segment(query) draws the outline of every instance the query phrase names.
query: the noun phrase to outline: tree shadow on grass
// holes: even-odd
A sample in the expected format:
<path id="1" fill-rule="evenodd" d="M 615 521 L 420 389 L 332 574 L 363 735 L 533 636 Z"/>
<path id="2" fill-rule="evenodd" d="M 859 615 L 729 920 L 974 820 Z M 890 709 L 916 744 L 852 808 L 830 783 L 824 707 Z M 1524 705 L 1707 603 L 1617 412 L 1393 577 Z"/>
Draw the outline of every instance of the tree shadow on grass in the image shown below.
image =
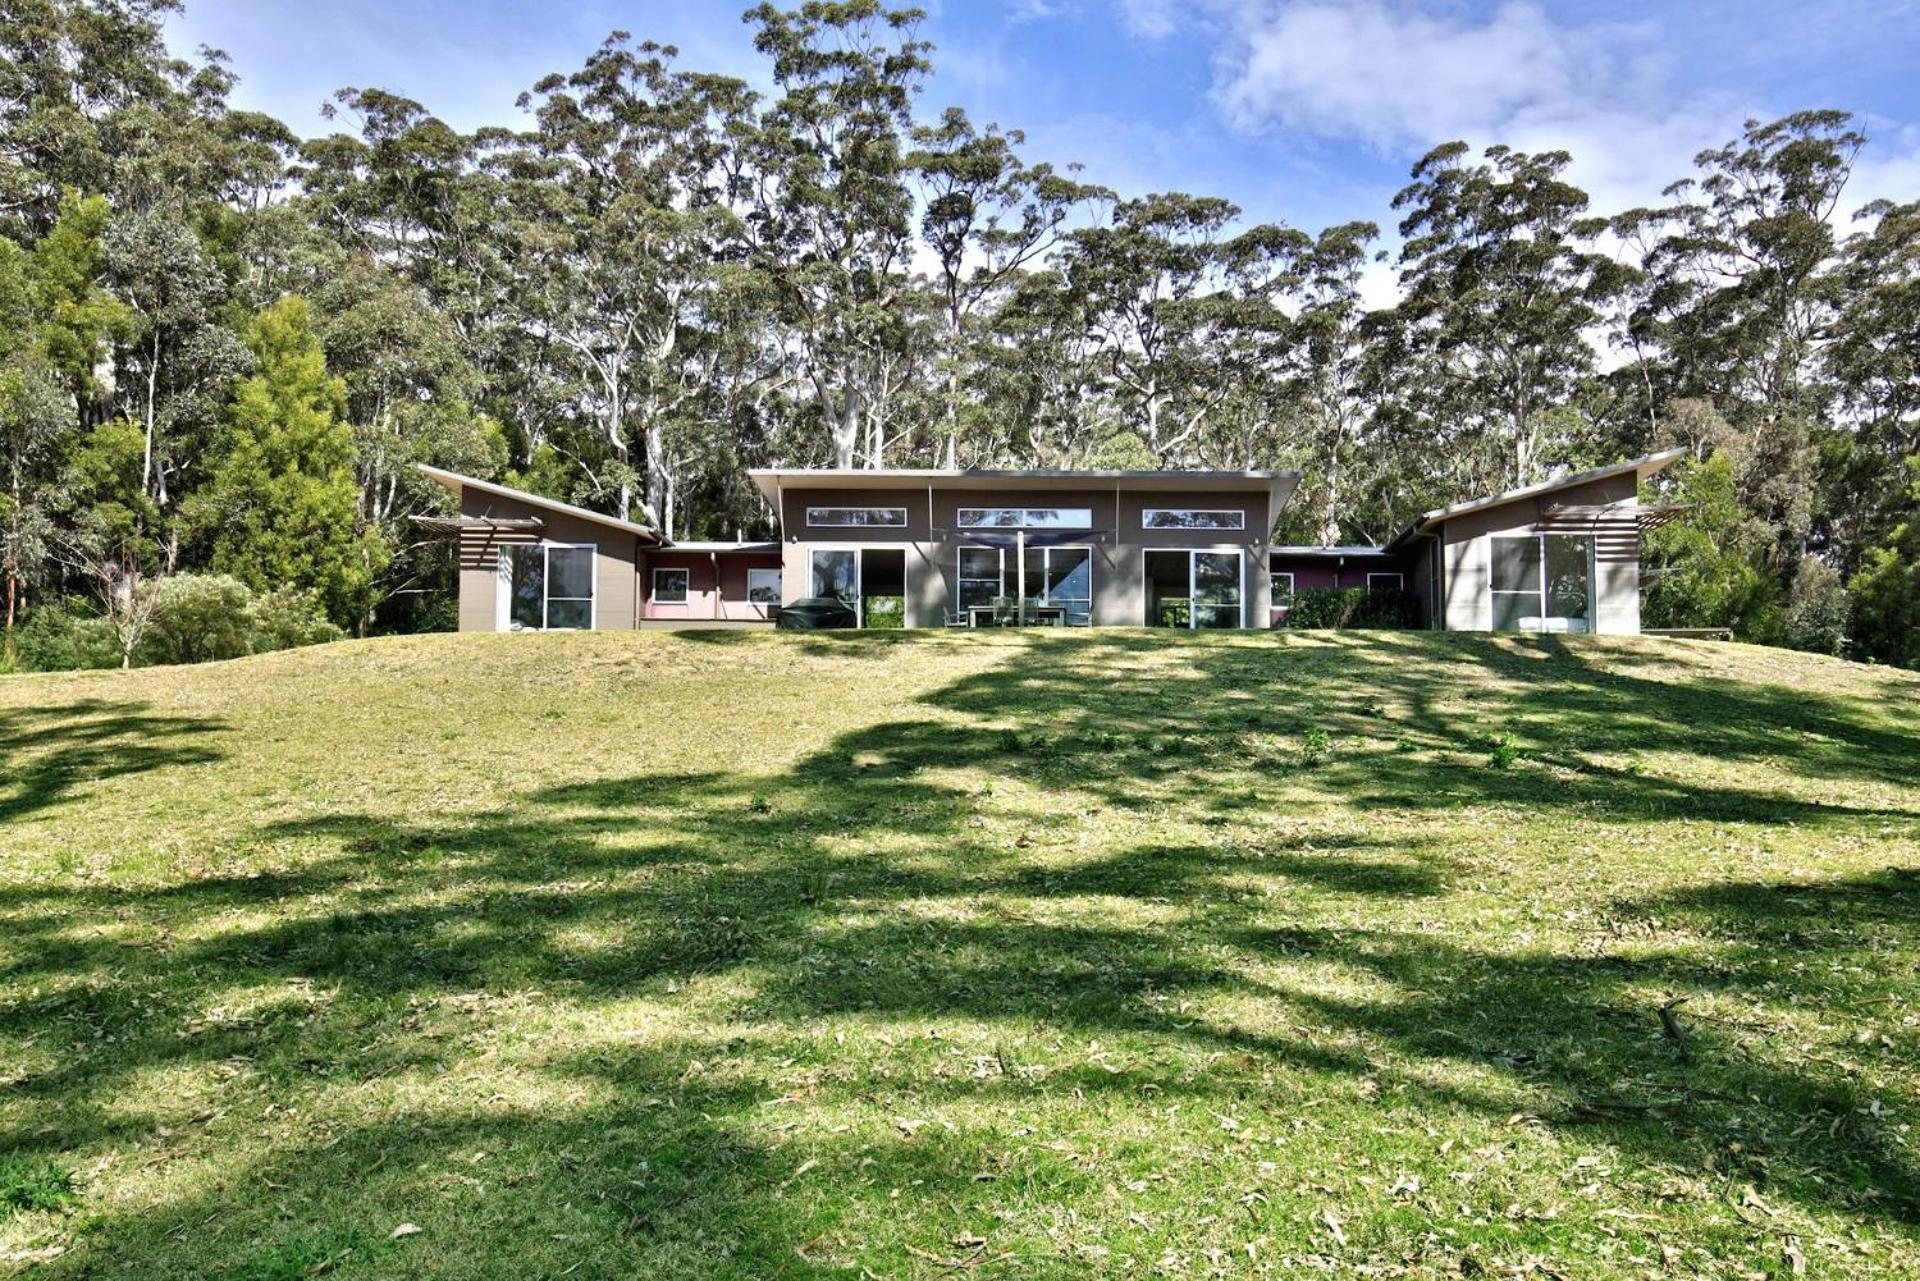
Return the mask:
<path id="1" fill-rule="evenodd" d="M 20 819 L 57 805 L 91 784 L 152 771 L 166 766 L 202 764 L 218 759 L 223 753 L 214 743 L 226 725 L 213 719 L 156 712 L 148 702 L 86 699 L 60 705 L 0 708 L 0 823 Z"/>
<path id="2" fill-rule="evenodd" d="M 1781 739 L 1772 692 L 1707 688 L 1676 699 L 1672 681 L 1600 671 L 1580 652 L 1513 655 L 1496 642 L 1224 643 L 1182 650 L 1145 637 L 999 640 L 1009 664 L 927 694 L 924 716 L 856 727 L 772 775 L 665 771 L 543 788 L 491 814 L 413 819 L 334 814 L 267 826 L 258 837 L 317 851 L 296 871 L 150 889 L 41 887 L 0 898 L 9 945 L 0 1035 L 89 1048 L 17 1071 L 1 1147 L 55 1153 L 139 1143 L 146 1126 L 115 1101 L 146 1074 L 222 1064 L 322 1117 L 334 1092 L 396 1076 L 448 1081 L 414 1117 L 366 1120 L 277 1146 L 218 1189 L 141 1213 L 102 1212 L 73 1262 L 110 1276 L 116 1258 L 225 1276 L 274 1250 L 356 1249 L 369 1267 L 398 1274 L 412 1266 L 368 1210 L 356 1245 L 309 1211 L 349 1186 L 391 1218 L 427 1192 L 469 1217 L 465 1239 L 490 1245 L 579 1233 L 586 1276 L 636 1268 L 755 1276 L 916 1267 L 1010 1203 L 993 1165 L 1008 1137 L 969 1130 L 892 1132 L 893 1118 L 971 1099 L 1013 1114 L 1046 1098 L 1192 1099 L 1201 1110 L 1272 1104 L 1243 1064 L 1350 1091 L 1376 1081 L 1399 1117 L 1463 1110 L 1496 1125 L 1524 1108 L 1548 1131 L 1718 1184 L 1738 1179 L 1815 1213 L 1912 1233 L 1920 1198 L 1912 1153 L 1891 1136 L 1912 1097 L 1868 1093 L 1859 1064 L 1688 1015 L 1685 1054 L 1662 1030 L 1658 1005 L 1678 996 L 1861 1011 L 1909 990 L 1920 933 L 1910 868 L 1850 881 L 1722 883 L 1616 901 L 1582 939 L 1518 951 L 1435 933 L 1422 922 L 1461 876 L 1458 850 L 1372 822 L 1374 807 L 1419 817 L 1469 801 L 1584 819 L 1810 823 L 1841 833 L 1911 816 L 1906 809 L 1703 787 L 1606 766 L 1625 724 L 1639 750 L 1703 751 L 1878 786 L 1915 744 L 1846 707 L 1797 713 L 1819 740 Z M 499 1046 L 484 1003 L 528 993 L 568 1010 L 660 1003 L 708 982 L 729 992 L 695 1023 L 534 1058 L 546 1103 L 478 1105 L 459 1091 L 477 1046 Z M 1014 1061 L 951 1080 L 844 1056 L 832 1035 L 948 1026 Z M 1071 1160 L 1039 1153 L 1022 1173 L 1069 1202 L 1096 1186 Z M 1020 1062 L 1061 1038 L 1123 1047 L 1116 1067 Z M 915 1188 L 907 1235 L 862 1245 L 847 1225 L 885 1217 L 892 1188 Z M 1515 691 L 1485 697 L 1417 661 L 1511 668 Z M 816 1186 L 759 1120 L 777 1105 L 802 1125 Z M 1527 755 L 1512 771 L 1486 768 L 1485 723 L 1500 719 Z M 155 927 L 150 948 L 69 928 L 107 916 Z M 1282 783 L 1314 799 L 1277 827 L 1259 798 Z M 846 1138 L 803 1129 L 828 1109 L 867 1120 Z M 175 1236 L 177 1224 L 231 1218 L 217 1242 Z M 1106 811 L 1128 820 L 1081 849 L 1082 823 Z M 1885 759 L 1865 766 L 1827 751 L 1831 740 Z M 1360 682 L 1351 669 L 1383 649 L 1394 657 Z M 252 992 L 239 1013 L 207 1007 Z"/>

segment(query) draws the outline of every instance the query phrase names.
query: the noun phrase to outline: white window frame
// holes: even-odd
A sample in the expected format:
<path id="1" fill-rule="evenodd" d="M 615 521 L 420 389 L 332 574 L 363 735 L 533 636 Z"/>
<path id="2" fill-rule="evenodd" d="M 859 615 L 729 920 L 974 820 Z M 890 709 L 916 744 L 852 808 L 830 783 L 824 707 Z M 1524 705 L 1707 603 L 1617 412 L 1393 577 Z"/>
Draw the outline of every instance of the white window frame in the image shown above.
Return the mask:
<path id="1" fill-rule="evenodd" d="M 1042 506 L 1038 507 L 959 507 L 956 512 L 956 524 L 960 529 L 985 531 L 1002 530 L 1063 530 L 1092 529 L 1094 511 L 1090 508 Z M 968 523 L 968 513 L 993 513 L 1010 512 L 1019 514 L 1017 522 L 1012 524 L 994 523 L 982 524 Z M 1033 512 L 1042 510 L 1067 513 L 1074 517 L 1065 523 L 1037 524 L 1030 519 Z"/>
<path id="2" fill-rule="evenodd" d="M 1546 540 L 1553 537 L 1585 539 L 1586 543 L 1587 606 L 1589 615 L 1585 620 L 1585 635 L 1596 632 L 1599 607 L 1597 573 L 1597 540 L 1588 533 L 1555 533 L 1536 531 L 1522 534 L 1489 534 L 1487 541 L 1487 629 L 1494 632 L 1498 613 L 1494 607 L 1498 596 L 1534 596 L 1536 604 L 1535 617 L 1547 619 L 1548 578 L 1546 560 Z M 1538 587 L 1532 592 L 1499 590 L 1494 587 L 1495 543 L 1502 540 L 1533 541 L 1536 545 Z M 1539 629 L 1515 629 L 1514 634 L 1559 634 Z"/>
<path id="3" fill-rule="evenodd" d="M 649 601 L 653 604 L 687 605 L 691 603 L 691 567 L 656 566 L 652 570 L 652 578 Z M 685 581 L 682 598 L 678 600 L 663 599 L 660 594 L 660 578 L 661 574 L 678 574 L 683 576 Z"/>
<path id="4" fill-rule="evenodd" d="M 1244 548 L 1232 545 L 1214 545 L 1210 546 L 1183 547 L 1149 546 L 1141 549 L 1143 555 L 1156 552 L 1187 555 L 1189 582 L 1189 621 L 1185 630 L 1198 630 L 1192 602 L 1192 585 L 1194 577 L 1194 556 L 1199 555 L 1235 555 L 1239 566 L 1238 596 L 1239 620 L 1236 630 L 1246 630 L 1248 626 L 1248 597 L 1247 586 L 1249 557 Z M 1142 573 L 1143 613 L 1151 610 L 1152 580 Z M 1149 614 L 1149 626 L 1153 626 Z"/>
<path id="5" fill-rule="evenodd" d="M 783 569 L 776 567 L 749 567 L 747 571 L 747 602 L 751 605 L 763 607 L 782 605 L 783 577 Z M 754 596 L 756 575 L 771 575 L 773 579 L 773 599 L 769 601 L 755 601 Z"/>
<path id="6" fill-rule="evenodd" d="M 975 544 L 960 544 L 955 551 L 955 574 L 951 599 L 954 613 L 959 614 L 980 606 L 965 606 L 960 601 L 962 581 L 986 581 L 976 576 L 962 576 L 962 558 L 966 552 L 997 552 L 997 595 L 1011 596 L 1017 591 L 1018 571 L 1016 567 L 1011 585 L 1006 560 L 1009 552 L 1015 549 Z M 1043 557 L 1041 603 L 1049 607 L 1054 604 L 1044 588 L 1045 578 L 1050 569 L 1051 553 L 1055 551 L 1077 551 L 1086 553 L 1088 566 L 1088 595 L 1086 601 L 1090 626 L 1097 597 L 1094 586 L 1094 570 L 1098 559 L 1092 544 L 1062 544 L 1027 550 L 1040 551 Z"/>
<path id="7" fill-rule="evenodd" d="M 955 613 L 964 613 L 978 606 L 965 605 L 962 600 L 962 582 L 987 581 L 976 575 L 967 575 L 962 571 L 967 553 L 988 552 L 994 553 L 996 558 L 996 575 L 994 581 L 997 595 L 1005 595 L 1006 573 L 1006 548 L 976 544 L 961 544 L 955 550 L 955 574 L 952 601 Z"/>
<path id="8" fill-rule="evenodd" d="M 806 510 L 806 523 L 808 527 L 821 528 L 879 529 L 904 528 L 908 525 L 907 508 L 903 506 L 862 506 L 839 505 L 835 506 L 809 506 Z M 876 522 L 855 522 L 823 518 L 829 513 L 859 511 L 897 514 L 899 518 Z"/>
<path id="9" fill-rule="evenodd" d="M 1270 607 L 1279 607 L 1282 597 L 1292 597 L 1296 590 L 1295 571 L 1269 571 L 1270 585 Z M 1287 581 L 1284 593 L 1278 589 L 1275 581 L 1283 578 Z"/>
<path id="10" fill-rule="evenodd" d="M 1384 583 L 1376 583 L 1375 579 L 1384 580 L 1392 580 L 1391 589 L 1398 591 L 1405 591 L 1404 573 L 1400 572 L 1367 572 L 1367 591 L 1372 592 L 1388 585 Z"/>
<path id="11" fill-rule="evenodd" d="M 507 632 L 512 631 L 512 554 L 514 550 L 538 547 L 542 554 L 542 571 L 541 626 L 537 629 L 525 628 L 521 630 L 597 630 L 598 564 L 597 543 L 570 543 L 542 540 L 537 543 L 514 543 L 500 547 L 497 554 L 496 605 L 496 631 Z M 584 550 L 590 553 L 590 595 L 585 598 L 589 604 L 589 619 L 586 629 L 566 628 L 549 628 L 546 623 L 550 600 L 575 601 L 580 597 L 554 597 L 546 589 L 552 578 L 550 564 L 551 552 L 555 550 Z"/>
<path id="12" fill-rule="evenodd" d="M 1246 509 L 1226 509 L 1151 507 L 1143 509 L 1141 516 L 1141 529 L 1158 532 L 1177 531 L 1211 533 L 1219 532 L 1244 531 L 1246 523 Z M 1235 518 L 1232 524 L 1213 524 L 1203 525 L 1181 524 L 1154 524 L 1155 515 L 1182 515 L 1230 516 Z"/>
<path id="13" fill-rule="evenodd" d="M 911 559 L 899 543 L 870 543 L 815 542 L 802 544 L 805 553 L 806 579 L 806 598 L 814 595 L 814 558 L 817 553 L 850 552 L 854 554 L 854 600 L 850 602 L 855 611 L 858 628 L 865 629 L 865 554 L 869 551 L 903 554 L 903 627 L 906 612 L 911 609 L 912 598 Z"/>

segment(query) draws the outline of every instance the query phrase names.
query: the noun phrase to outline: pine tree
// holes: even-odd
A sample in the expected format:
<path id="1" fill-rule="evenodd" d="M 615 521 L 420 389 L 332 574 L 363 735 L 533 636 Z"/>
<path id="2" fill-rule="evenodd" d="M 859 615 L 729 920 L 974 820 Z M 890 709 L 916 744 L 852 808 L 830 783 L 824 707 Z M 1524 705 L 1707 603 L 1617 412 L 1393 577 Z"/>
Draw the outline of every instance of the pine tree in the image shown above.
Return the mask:
<path id="1" fill-rule="evenodd" d="M 192 524 L 211 535 L 210 565 L 263 593 L 288 585 L 316 593 L 333 619 L 356 627 L 366 618 L 372 581 L 391 553 L 377 531 L 360 526 L 353 435 L 345 417 L 345 384 L 328 374 L 321 344 L 311 329 L 308 302 L 292 295 L 263 309 L 247 327 L 245 337 L 257 360 L 256 373 L 237 384 L 210 483 L 197 503 Z"/>

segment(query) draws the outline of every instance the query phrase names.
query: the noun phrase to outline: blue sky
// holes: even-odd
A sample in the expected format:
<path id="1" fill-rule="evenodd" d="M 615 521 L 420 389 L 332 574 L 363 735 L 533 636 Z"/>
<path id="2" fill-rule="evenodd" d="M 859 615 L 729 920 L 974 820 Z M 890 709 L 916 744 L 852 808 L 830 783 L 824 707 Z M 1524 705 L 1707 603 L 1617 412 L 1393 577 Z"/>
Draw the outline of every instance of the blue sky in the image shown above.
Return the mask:
<path id="1" fill-rule="evenodd" d="M 1088 177 L 1128 194 L 1175 189 L 1230 197 L 1254 220 L 1281 220 L 1310 230 L 1355 217 L 1390 223 L 1389 201 L 1418 154 L 1447 138 L 1573 151 L 1576 174 L 1603 212 L 1651 200 L 1700 148 L 1729 139 L 1744 118 L 1824 105 L 1855 111 L 1874 139 L 1855 180 L 1857 196 L 1920 197 L 1920 0 L 1634 0 L 1496 4 L 1357 0 L 933 0 L 923 31 L 937 46 L 926 114 L 954 102 L 978 119 L 1026 130 L 1030 158 L 1083 162 Z M 737 0 L 600 0 L 547 4 L 478 0 L 191 0 L 168 34 L 179 52 L 207 43 L 233 55 L 241 104 L 271 111 L 307 134 L 326 131 L 317 106 L 343 84 L 406 92 L 458 127 L 516 121 L 515 96 L 545 72 L 572 69 L 613 28 L 680 46 L 683 63 L 765 81 Z"/>

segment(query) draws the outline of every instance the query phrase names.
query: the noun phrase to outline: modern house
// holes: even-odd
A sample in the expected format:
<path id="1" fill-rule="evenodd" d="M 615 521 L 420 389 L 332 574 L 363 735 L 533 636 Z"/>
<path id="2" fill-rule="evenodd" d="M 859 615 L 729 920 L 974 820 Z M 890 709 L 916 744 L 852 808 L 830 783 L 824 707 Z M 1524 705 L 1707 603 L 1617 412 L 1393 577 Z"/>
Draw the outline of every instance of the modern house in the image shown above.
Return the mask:
<path id="1" fill-rule="evenodd" d="M 1640 533 L 1677 515 L 1676 508 L 1641 506 L 1636 499 L 1641 482 L 1685 455 L 1685 449 L 1674 449 L 1425 512 L 1383 545 L 1332 547 L 1277 546 L 1269 556 L 1275 600 L 1312 587 L 1359 587 L 1410 592 L 1427 627 L 1443 630 L 1639 633 Z M 1282 605 L 1272 619 L 1277 626 L 1285 617 Z"/>
<path id="2" fill-rule="evenodd" d="M 1297 547 L 1271 545 L 1269 534 L 1298 481 L 1296 472 L 755 469 L 749 476 L 777 515 L 778 542 L 671 542 L 641 524 L 439 469 L 421 469 L 458 495 L 459 514 L 420 521 L 459 540 L 461 630 L 754 626 L 772 622 L 783 602 L 835 596 L 853 607 L 862 625 L 977 626 L 1019 621 L 1062 626 L 1267 627 L 1282 624 L 1293 592 L 1320 585 L 1408 593 L 1424 626 L 1461 630 L 1637 633 L 1640 531 L 1671 512 L 1637 504 L 1638 483 L 1682 454 L 1675 450 L 1428 512 L 1381 546 Z"/>

